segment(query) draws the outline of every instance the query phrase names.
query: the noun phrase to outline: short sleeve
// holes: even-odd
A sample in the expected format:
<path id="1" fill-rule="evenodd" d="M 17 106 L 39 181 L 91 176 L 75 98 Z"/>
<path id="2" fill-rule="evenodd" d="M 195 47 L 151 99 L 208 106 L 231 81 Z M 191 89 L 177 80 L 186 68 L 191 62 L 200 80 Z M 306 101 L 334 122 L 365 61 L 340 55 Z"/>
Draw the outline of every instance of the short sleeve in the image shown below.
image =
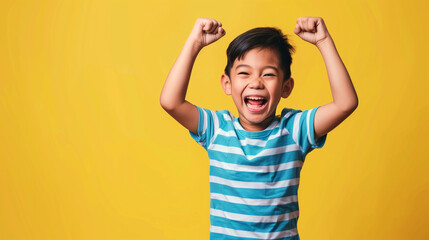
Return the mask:
<path id="1" fill-rule="evenodd" d="M 209 145 L 213 136 L 215 127 L 215 123 L 217 122 L 217 118 L 215 113 L 213 111 L 196 106 L 198 110 L 199 114 L 198 129 L 198 133 L 196 134 L 190 131 L 189 130 L 190 134 L 194 140 L 206 149 Z"/>
<path id="2" fill-rule="evenodd" d="M 313 149 L 318 148 L 322 148 L 325 143 L 327 135 L 321 136 L 316 141 L 314 130 L 314 120 L 315 114 L 318 108 L 318 107 L 308 110 L 300 111 L 294 115 L 293 120 L 293 128 L 292 135 L 294 140 L 299 146 L 303 154 L 305 155 L 312 151 Z"/>

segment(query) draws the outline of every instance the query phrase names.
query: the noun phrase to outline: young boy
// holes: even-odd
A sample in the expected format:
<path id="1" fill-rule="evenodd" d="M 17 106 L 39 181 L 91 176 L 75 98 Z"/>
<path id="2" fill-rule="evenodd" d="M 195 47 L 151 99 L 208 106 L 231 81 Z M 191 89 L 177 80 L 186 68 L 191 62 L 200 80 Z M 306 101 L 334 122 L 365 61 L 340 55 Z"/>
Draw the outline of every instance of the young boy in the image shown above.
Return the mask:
<path id="1" fill-rule="evenodd" d="M 284 108 L 280 116 L 276 116 L 276 108 L 281 98 L 287 98 L 293 89 L 294 81 L 290 76 L 291 54 L 294 50 L 280 30 L 273 28 L 255 28 L 242 34 L 232 41 L 227 50 L 228 62 L 220 81 L 226 95 L 231 95 L 239 114 L 237 119 L 226 110 L 220 111 L 212 111 L 198 107 L 185 100 L 186 93 L 193 64 L 200 50 L 226 34 L 221 23 L 213 19 L 201 18 L 197 20 L 192 31 L 168 76 L 161 94 L 161 105 L 169 114 L 190 131 L 191 136 L 208 151 L 210 162 L 210 190 L 211 196 L 210 223 L 210 239 L 238 240 L 243 239 L 298 239 L 297 224 L 299 213 L 297 195 L 301 169 L 306 155 L 315 148 L 320 148 L 324 145 L 327 133 L 333 129 L 349 116 L 357 107 L 358 99 L 348 73 L 339 56 L 322 18 L 312 17 L 298 18 L 294 32 L 302 39 L 315 45 L 322 55 L 327 69 L 333 99 L 331 103 L 305 111 Z"/>

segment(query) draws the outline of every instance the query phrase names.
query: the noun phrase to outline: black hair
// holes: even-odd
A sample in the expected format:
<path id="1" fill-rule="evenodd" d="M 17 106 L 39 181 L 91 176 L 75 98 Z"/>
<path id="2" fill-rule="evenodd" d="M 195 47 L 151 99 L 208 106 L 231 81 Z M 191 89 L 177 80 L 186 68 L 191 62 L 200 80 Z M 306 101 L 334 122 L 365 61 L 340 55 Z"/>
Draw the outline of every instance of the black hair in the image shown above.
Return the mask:
<path id="1" fill-rule="evenodd" d="M 292 62 L 291 54 L 296 50 L 294 48 L 288 41 L 287 35 L 284 35 L 280 29 L 272 27 L 260 27 L 258 28 L 254 28 L 243 33 L 234 39 L 230 44 L 227 49 L 227 64 L 225 70 L 225 74 L 230 78 L 230 72 L 233 65 L 235 59 L 241 60 L 248 51 L 254 49 L 254 48 L 271 49 L 277 52 L 279 56 L 283 72 L 284 72 L 284 80 L 289 79 L 291 75 L 290 66 Z"/>

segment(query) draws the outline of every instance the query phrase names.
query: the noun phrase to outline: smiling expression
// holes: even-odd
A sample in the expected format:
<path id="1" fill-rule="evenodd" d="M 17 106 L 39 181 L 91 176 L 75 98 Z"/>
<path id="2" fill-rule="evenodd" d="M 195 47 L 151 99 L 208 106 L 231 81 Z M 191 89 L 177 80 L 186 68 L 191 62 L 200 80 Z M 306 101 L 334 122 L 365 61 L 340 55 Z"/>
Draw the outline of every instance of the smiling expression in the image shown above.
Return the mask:
<path id="1" fill-rule="evenodd" d="M 255 48 L 248 51 L 240 60 L 236 59 L 231 69 L 230 77 L 223 73 L 221 81 L 224 90 L 227 95 L 231 95 L 239 113 L 239 121 L 243 128 L 248 131 L 262 131 L 271 123 L 274 118 L 276 109 L 281 97 L 287 98 L 293 88 L 293 78 L 283 81 L 284 75 L 278 55 L 274 50 L 270 49 Z"/>

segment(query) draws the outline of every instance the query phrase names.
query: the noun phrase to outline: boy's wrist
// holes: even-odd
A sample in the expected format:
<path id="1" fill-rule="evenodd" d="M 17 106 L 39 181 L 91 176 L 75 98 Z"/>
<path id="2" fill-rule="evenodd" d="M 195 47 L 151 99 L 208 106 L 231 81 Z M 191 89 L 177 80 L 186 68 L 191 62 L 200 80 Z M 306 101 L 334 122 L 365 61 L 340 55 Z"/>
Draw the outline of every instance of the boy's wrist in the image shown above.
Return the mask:
<path id="1" fill-rule="evenodd" d="M 205 46 L 202 46 L 200 42 L 190 38 L 189 37 L 185 43 L 185 47 L 187 47 L 193 51 L 193 52 L 197 53 Z"/>
<path id="2" fill-rule="evenodd" d="M 329 34 L 324 40 L 320 42 L 315 44 L 317 48 L 321 51 L 332 46 L 334 43 L 332 38 Z"/>

